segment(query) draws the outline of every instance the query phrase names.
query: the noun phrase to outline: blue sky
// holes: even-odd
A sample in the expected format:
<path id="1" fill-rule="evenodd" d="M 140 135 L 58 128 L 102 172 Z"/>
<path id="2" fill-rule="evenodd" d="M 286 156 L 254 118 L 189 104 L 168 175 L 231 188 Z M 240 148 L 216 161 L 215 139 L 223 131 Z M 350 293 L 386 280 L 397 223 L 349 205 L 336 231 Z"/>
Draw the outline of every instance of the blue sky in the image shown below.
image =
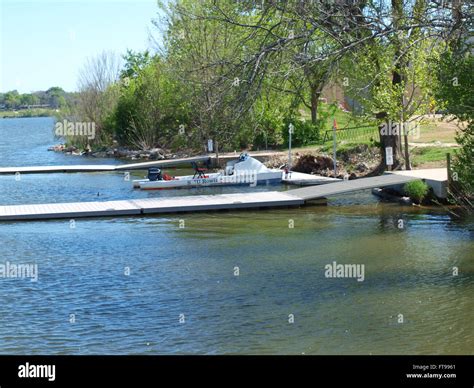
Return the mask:
<path id="1" fill-rule="evenodd" d="M 87 57 L 92 57 L 105 50 L 123 54 L 127 48 L 135 50 L 154 49 L 154 44 L 149 40 L 150 34 L 158 38 L 158 32 L 150 20 L 158 18 L 156 0 L 64 0 L 58 1 L 38 0 L 34 1 L 10 0 L 0 0 L 0 92 L 16 89 L 21 93 L 47 89 L 52 86 L 59 86 L 68 91 L 76 90 L 78 74 Z"/>

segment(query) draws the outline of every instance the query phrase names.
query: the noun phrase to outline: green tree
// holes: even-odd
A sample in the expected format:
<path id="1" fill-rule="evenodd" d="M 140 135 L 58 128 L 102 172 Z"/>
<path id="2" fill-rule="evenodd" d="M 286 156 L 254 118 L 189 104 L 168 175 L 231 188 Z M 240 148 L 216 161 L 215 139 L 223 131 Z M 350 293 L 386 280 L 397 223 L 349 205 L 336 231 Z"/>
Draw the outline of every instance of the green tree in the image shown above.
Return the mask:
<path id="1" fill-rule="evenodd" d="M 4 99 L 5 103 L 7 109 L 17 109 L 20 104 L 20 96 L 17 90 L 11 90 L 13 91 L 8 91 L 5 95 Z"/>
<path id="2" fill-rule="evenodd" d="M 144 68 L 151 64 L 153 59 L 148 50 L 143 52 L 135 52 L 132 50 L 127 50 L 126 54 L 123 57 L 125 63 L 123 68 L 120 73 L 120 76 L 123 80 L 125 77 L 132 78 L 137 77 Z"/>
<path id="3" fill-rule="evenodd" d="M 181 99 L 182 94 L 179 87 L 170 75 L 168 65 L 158 57 L 155 57 L 151 63 L 137 70 L 135 77 L 122 83 L 120 87 L 120 95 L 114 117 L 115 137 L 123 144 L 129 145 L 139 149 L 164 148 L 171 147 L 176 142 L 185 138 L 184 134 L 180 132 L 180 125 L 186 124 L 186 105 Z"/>
<path id="4" fill-rule="evenodd" d="M 453 116 L 459 121 L 459 128 L 456 139 L 461 147 L 455 153 L 452 167 L 454 180 L 452 187 L 452 200 L 471 212 L 473 211 L 474 183 L 474 97 L 472 92 L 474 88 L 474 57 L 472 53 L 472 45 L 470 48 L 465 42 L 461 42 L 457 47 L 443 54 L 439 63 L 439 81 L 437 91 L 437 98 L 443 102 L 443 107 L 446 114 Z"/>

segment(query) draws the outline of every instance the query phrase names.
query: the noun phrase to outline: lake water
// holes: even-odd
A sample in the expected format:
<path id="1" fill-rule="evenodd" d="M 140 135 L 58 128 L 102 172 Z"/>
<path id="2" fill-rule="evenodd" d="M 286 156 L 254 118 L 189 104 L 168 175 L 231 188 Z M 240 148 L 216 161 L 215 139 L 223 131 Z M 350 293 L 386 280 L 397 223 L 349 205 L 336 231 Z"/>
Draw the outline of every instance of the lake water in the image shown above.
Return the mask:
<path id="1" fill-rule="evenodd" d="M 441 209 L 419 209 L 384 203 L 366 191 L 329 199 L 328 205 L 293 209 L 77 220 L 73 229 L 69 220 L 36 222 L 0 223 L 1 264 L 38 264 L 38 280 L 0 277 L 0 354 L 415 354 L 474 354 L 474 219 L 457 220 Z M 17 182 L 14 176 L 0 176 L 0 204 L 88 201 L 253 190 L 249 188 L 230 188 L 149 192 L 134 191 L 121 173 L 23 175 Z M 0 119 L 0 166 L 97 163 L 119 163 L 111 159 L 99 160 L 48 152 L 46 148 L 54 143 L 52 118 Z M 342 264 L 365 264 L 364 280 L 325 277 L 325 265 L 335 262 Z M 404 228 L 398 229 L 399 220 L 403 220 Z M 453 275 L 453 267 L 459 268 L 457 276 Z"/>

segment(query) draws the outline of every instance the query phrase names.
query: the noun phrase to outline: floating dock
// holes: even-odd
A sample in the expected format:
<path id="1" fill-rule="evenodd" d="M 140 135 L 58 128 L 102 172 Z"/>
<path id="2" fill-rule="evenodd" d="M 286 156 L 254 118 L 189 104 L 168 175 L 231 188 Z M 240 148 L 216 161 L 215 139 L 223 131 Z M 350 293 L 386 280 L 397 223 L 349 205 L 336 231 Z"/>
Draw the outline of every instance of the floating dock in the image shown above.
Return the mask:
<path id="1" fill-rule="evenodd" d="M 197 157 L 161 160 L 147 162 L 128 164 L 112 165 L 71 165 L 49 166 L 36 166 L 14 167 L 0 167 L 0 174 L 15 174 L 56 173 L 96 172 L 126 171 L 133 170 L 145 170 L 151 167 L 167 167 L 185 164 L 189 164 L 192 162 L 204 162 L 210 160 L 210 156 L 197 156 Z"/>
<path id="2" fill-rule="evenodd" d="M 299 206 L 304 204 L 305 201 L 286 192 L 256 192 L 252 193 L 223 194 L 219 195 L 202 195 L 162 198 L 154 198 L 100 202 L 84 202 L 51 204 L 0 206 L 0 221 L 55 219 L 70 219 L 90 217 L 119 216 L 126 216 L 165 213 L 172 213 L 206 211 L 230 209 L 244 209 L 264 207 L 276 207 Z"/>
<path id="3" fill-rule="evenodd" d="M 213 195 L 199 195 L 163 198 L 134 199 L 117 201 L 64 203 L 52 204 L 40 204 L 0 206 L 0 221 L 42 220 L 49 219 L 70 219 L 92 217 L 130 216 L 138 215 L 223 210 L 301 206 L 313 200 L 370 188 L 399 185 L 420 178 L 416 177 L 393 174 L 389 174 L 375 177 L 344 181 L 316 186 L 311 186 L 287 191 L 255 192 Z"/>

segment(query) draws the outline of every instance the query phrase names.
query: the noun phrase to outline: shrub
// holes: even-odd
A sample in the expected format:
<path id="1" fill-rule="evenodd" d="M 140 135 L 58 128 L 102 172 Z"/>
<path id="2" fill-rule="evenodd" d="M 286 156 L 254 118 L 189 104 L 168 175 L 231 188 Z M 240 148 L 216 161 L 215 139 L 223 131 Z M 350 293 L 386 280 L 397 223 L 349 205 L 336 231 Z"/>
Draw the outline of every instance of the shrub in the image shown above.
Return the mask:
<path id="1" fill-rule="evenodd" d="M 414 201 L 417 203 L 421 203 L 428 193 L 429 189 L 428 185 L 424 182 L 420 180 L 415 180 L 417 181 L 412 181 L 405 184 L 404 186 L 404 190 L 407 195 Z"/>
<path id="2" fill-rule="evenodd" d="M 288 117 L 284 119 L 284 126 L 282 132 L 284 142 L 284 146 L 287 147 L 289 142 L 289 134 L 288 129 L 291 122 L 294 126 L 294 132 L 292 135 L 292 146 L 295 147 L 305 146 L 315 144 L 320 141 L 320 129 L 323 125 L 323 122 L 319 120 L 317 124 L 313 124 L 310 120 L 306 121 L 301 119 Z"/>

